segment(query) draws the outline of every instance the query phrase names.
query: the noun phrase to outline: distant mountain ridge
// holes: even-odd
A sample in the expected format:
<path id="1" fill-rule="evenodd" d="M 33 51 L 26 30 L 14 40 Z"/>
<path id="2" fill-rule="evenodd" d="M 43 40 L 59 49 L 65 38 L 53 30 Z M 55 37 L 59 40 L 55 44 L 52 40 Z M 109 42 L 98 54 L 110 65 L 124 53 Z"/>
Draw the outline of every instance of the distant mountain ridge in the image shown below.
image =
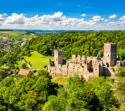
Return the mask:
<path id="1" fill-rule="evenodd" d="M 52 33 L 56 33 L 69 32 L 98 32 L 103 30 L 34 30 L 20 29 L 0 29 L 0 31 L 12 31 L 25 32 L 37 33 L 41 34 Z M 111 30 L 105 30 L 104 31 L 108 32 Z"/>

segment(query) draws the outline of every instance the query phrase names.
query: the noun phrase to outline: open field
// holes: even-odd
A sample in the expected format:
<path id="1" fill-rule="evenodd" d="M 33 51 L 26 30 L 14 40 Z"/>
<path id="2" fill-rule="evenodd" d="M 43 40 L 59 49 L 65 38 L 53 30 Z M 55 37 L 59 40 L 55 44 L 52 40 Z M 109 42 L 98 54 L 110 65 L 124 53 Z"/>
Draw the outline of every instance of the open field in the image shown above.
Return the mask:
<path id="1" fill-rule="evenodd" d="M 68 80 L 69 78 L 61 76 L 57 77 L 56 77 L 52 79 L 52 82 L 55 83 L 62 85 L 67 85 L 68 84 Z"/>
<path id="2" fill-rule="evenodd" d="M 44 66 L 48 65 L 49 59 L 53 60 L 53 57 L 48 56 L 44 56 L 39 53 L 35 51 L 33 52 L 31 52 L 31 57 L 24 56 L 24 58 L 27 62 L 31 64 L 31 67 L 39 70 L 40 69 L 44 68 Z"/>
<path id="3" fill-rule="evenodd" d="M 13 37 L 13 39 L 18 41 L 19 39 L 19 41 L 24 39 L 29 40 L 33 39 L 31 38 L 36 38 L 37 36 L 35 34 L 26 32 L 10 31 L 6 32 L 1 32 L 0 30 L 0 37 L 6 37 L 10 39 L 12 39 Z"/>

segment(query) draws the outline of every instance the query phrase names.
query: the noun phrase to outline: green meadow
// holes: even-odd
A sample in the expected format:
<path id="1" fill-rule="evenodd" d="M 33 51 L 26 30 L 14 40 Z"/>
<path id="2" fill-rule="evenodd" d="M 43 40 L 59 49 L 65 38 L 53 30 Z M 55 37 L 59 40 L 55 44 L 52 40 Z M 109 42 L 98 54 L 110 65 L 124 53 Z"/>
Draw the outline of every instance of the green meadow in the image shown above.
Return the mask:
<path id="1" fill-rule="evenodd" d="M 28 63 L 30 63 L 32 68 L 39 70 L 44 68 L 44 66 L 47 66 L 49 62 L 49 59 L 53 60 L 53 57 L 49 56 L 44 56 L 41 54 L 35 51 L 33 52 L 31 52 L 31 56 L 30 57 L 26 56 L 24 56 L 24 60 Z M 19 61 L 18 63 L 20 67 L 21 65 L 23 62 L 24 61 Z"/>
<path id="2" fill-rule="evenodd" d="M 59 76 L 52 79 L 53 84 L 54 83 L 56 83 L 60 85 L 67 85 L 68 83 L 69 78 L 61 76 Z"/>

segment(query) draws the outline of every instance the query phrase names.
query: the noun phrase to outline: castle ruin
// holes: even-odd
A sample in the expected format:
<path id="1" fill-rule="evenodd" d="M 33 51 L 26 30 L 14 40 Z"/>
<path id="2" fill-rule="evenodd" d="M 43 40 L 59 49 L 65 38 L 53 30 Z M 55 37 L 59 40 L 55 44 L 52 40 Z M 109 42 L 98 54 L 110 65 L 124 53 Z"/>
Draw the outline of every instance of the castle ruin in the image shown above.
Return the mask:
<path id="1" fill-rule="evenodd" d="M 64 61 L 63 59 L 63 55 L 62 51 L 56 50 L 54 50 L 54 61 L 49 61 L 48 69 L 46 70 L 51 73 L 53 77 L 60 76 L 73 76 L 77 74 L 80 78 L 81 77 L 85 78 L 85 80 L 92 80 L 93 78 L 101 76 L 101 75 L 115 77 L 115 72 L 116 66 L 120 64 L 121 63 L 117 61 L 117 44 L 113 43 L 104 43 L 104 54 L 103 58 L 96 56 L 98 57 L 88 57 L 77 55 L 79 56 L 73 55 L 72 54 L 72 58 L 70 60 Z"/>

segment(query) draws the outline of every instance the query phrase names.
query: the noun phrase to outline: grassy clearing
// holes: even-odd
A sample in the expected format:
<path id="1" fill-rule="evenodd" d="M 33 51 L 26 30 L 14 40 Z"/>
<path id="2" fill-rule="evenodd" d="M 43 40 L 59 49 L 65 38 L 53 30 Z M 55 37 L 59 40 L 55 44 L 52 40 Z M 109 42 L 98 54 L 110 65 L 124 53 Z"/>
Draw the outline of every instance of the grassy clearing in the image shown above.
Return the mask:
<path id="1" fill-rule="evenodd" d="M 62 85 L 67 85 L 68 83 L 69 78 L 61 76 L 57 77 L 56 77 L 52 79 L 52 82 L 55 83 Z"/>
<path id="2" fill-rule="evenodd" d="M 31 64 L 31 67 L 37 69 L 38 70 L 44 68 L 44 66 L 48 65 L 49 59 L 53 60 L 53 57 L 48 56 L 44 56 L 39 53 L 35 51 L 31 53 L 31 57 L 24 56 L 24 58 L 27 62 Z"/>
<path id="3" fill-rule="evenodd" d="M 19 64 L 15 66 L 18 66 L 21 70 L 23 62 L 21 61 L 16 62 Z"/>

